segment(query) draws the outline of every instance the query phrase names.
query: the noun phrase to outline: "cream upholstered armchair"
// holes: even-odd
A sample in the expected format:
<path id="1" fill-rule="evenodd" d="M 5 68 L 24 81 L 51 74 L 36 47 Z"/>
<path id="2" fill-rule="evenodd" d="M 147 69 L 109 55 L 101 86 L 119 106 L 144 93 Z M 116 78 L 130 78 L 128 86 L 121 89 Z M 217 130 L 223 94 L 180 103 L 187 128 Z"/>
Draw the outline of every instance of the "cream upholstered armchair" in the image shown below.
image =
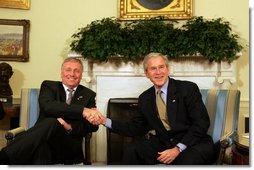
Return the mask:
<path id="1" fill-rule="evenodd" d="M 210 127 L 208 132 L 212 137 L 214 141 L 216 146 L 217 156 L 217 160 L 215 160 L 215 164 L 232 164 L 232 152 L 231 147 L 233 143 L 233 139 L 237 133 L 239 113 L 240 97 L 240 90 L 218 89 L 202 89 L 201 91 L 203 102 L 205 103 L 210 119 Z"/>
<path id="2" fill-rule="evenodd" d="M 14 129 L 9 130 L 5 135 L 6 141 L 7 139 L 7 144 L 17 137 L 15 136 L 30 128 L 35 124 L 39 115 L 39 106 L 38 102 L 39 92 L 40 90 L 37 88 L 22 88 L 21 91 L 21 98 L 20 103 L 21 107 L 20 110 L 20 114 L 19 127 Z M 82 163 L 83 163 L 87 165 L 91 165 L 90 152 L 90 141 L 92 134 L 93 133 L 87 133 L 83 140 L 83 146 L 84 158 L 81 158 L 82 161 L 77 163 Z"/>

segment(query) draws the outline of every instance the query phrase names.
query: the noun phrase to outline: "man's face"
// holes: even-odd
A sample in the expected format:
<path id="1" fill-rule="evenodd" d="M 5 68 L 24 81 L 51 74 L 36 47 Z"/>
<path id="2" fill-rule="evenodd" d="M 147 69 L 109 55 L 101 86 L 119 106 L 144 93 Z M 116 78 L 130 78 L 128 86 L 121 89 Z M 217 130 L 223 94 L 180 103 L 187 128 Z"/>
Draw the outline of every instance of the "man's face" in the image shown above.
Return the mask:
<path id="1" fill-rule="evenodd" d="M 168 78 L 169 73 L 169 69 L 166 65 L 164 59 L 161 57 L 157 57 L 153 58 L 150 58 L 147 62 L 147 70 L 145 71 L 146 77 L 150 79 L 150 81 L 154 84 L 156 88 L 161 88 L 166 82 Z"/>
<path id="2" fill-rule="evenodd" d="M 62 81 L 66 86 L 70 88 L 74 88 L 74 87 L 78 86 L 82 78 L 82 65 L 79 63 L 74 61 L 71 61 L 64 63 L 62 67 L 61 74 Z"/>

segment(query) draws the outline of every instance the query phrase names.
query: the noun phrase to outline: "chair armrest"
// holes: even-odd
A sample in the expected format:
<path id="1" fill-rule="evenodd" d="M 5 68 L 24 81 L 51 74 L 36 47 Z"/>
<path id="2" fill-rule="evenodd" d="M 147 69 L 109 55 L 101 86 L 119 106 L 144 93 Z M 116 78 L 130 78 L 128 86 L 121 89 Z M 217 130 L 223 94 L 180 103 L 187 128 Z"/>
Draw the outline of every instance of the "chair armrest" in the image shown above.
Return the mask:
<path id="1" fill-rule="evenodd" d="M 227 140 L 231 146 L 232 142 L 232 140 L 236 133 L 234 132 L 230 132 L 226 134 L 220 138 L 220 143 L 225 140 Z"/>
<path id="2" fill-rule="evenodd" d="M 226 153 L 226 149 L 230 147 L 233 143 L 233 139 L 235 135 L 235 132 L 230 132 L 228 133 L 222 137 L 220 139 L 220 146 L 218 158 L 216 161 L 216 164 L 221 165 L 222 165 L 225 160 Z"/>
<path id="3" fill-rule="evenodd" d="M 22 132 L 26 130 L 22 127 L 18 127 L 18 128 L 13 129 L 6 132 L 5 137 L 7 141 L 7 144 L 14 139 L 16 135 L 20 134 Z"/>
<path id="4" fill-rule="evenodd" d="M 218 159 L 217 158 L 216 164 L 221 165 L 222 165 L 225 158 L 226 150 L 229 146 L 231 146 L 230 142 L 231 143 L 229 139 L 224 139 L 220 141 L 220 147 Z"/>
<path id="5" fill-rule="evenodd" d="M 85 137 L 85 155 L 84 164 L 87 165 L 91 165 L 91 159 L 90 146 L 90 142 L 92 135 L 92 133 L 87 133 Z"/>

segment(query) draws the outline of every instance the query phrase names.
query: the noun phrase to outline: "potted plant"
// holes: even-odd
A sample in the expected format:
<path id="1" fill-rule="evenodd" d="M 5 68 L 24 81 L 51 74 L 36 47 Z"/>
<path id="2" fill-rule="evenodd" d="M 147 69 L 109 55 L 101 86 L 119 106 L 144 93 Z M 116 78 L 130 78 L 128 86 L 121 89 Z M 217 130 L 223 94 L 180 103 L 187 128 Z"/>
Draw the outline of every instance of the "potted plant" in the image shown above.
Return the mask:
<path id="1" fill-rule="evenodd" d="M 229 23 L 222 18 L 208 20 L 201 17 L 195 17 L 182 23 L 170 20 L 166 20 L 162 17 L 158 17 L 144 20 L 128 21 L 121 21 L 115 18 L 104 18 L 101 20 L 94 21 L 82 28 L 79 28 L 77 33 L 72 35 L 73 40 L 70 45 L 71 50 L 81 54 L 86 59 L 101 62 L 105 62 L 116 56 L 121 57 L 121 60 L 126 61 L 138 62 L 142 60 L 145 55 L 151 52 L 159 52 L 168 55 L 169 58 L 176 58 L 190 56 L 197 56 L 197 54 L 211 61 L 226 61 L 230 62 L 237 59 L 237 53 L 241 51 L 243 47 L 238 43 L 239 35 L 233 34 Z"/>

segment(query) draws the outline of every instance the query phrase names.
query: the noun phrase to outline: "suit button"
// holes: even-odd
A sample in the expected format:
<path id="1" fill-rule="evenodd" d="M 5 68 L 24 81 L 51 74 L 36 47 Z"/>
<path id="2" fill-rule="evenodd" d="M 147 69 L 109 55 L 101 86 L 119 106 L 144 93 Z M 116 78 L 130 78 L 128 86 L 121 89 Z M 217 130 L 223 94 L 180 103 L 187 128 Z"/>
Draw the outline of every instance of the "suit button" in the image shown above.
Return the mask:
<path id="1" fill-rule="evenodd" d="M 170 138 L 170 142 L 171 142 L 175 139 L 172 138 Z"/>

